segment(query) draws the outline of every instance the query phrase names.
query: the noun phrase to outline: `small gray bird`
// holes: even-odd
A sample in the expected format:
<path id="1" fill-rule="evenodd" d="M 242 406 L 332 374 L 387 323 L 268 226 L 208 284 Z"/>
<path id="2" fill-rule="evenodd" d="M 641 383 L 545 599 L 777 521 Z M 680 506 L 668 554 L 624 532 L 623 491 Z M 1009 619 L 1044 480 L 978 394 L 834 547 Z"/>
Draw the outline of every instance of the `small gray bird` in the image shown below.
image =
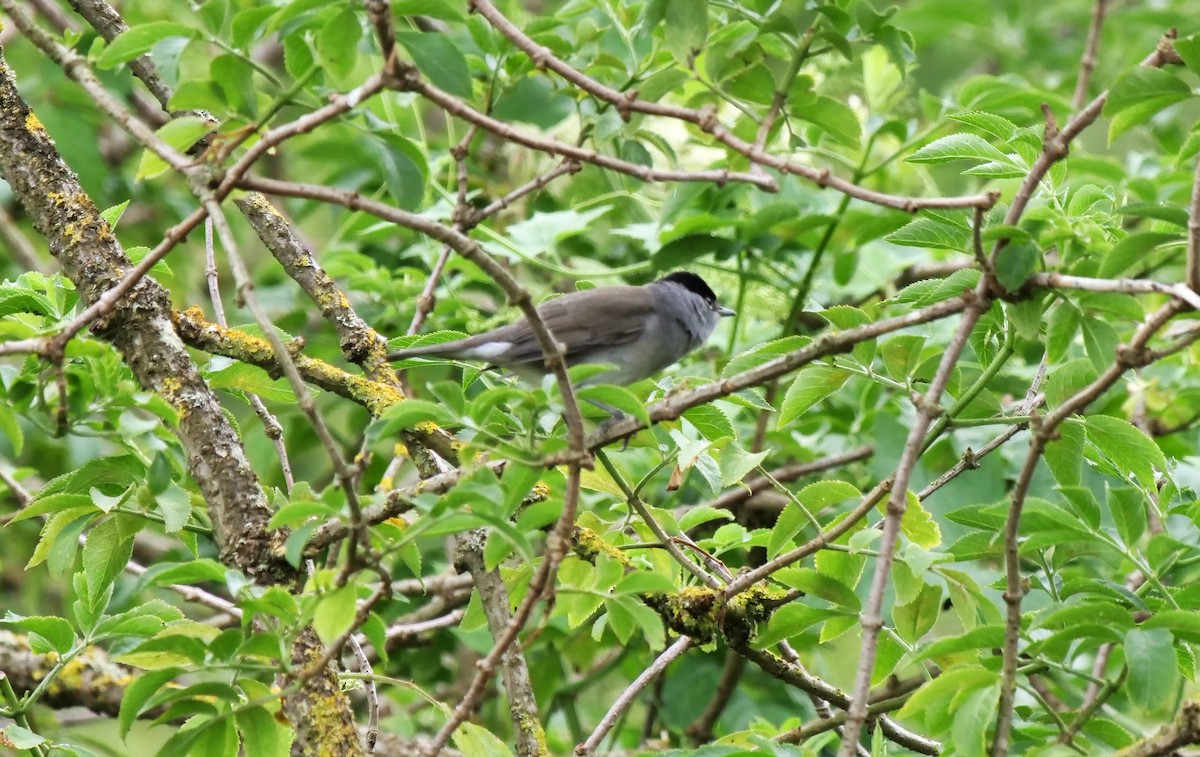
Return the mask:
<path id="1" fill-rule="evenodd" d="M 644 286 L 614 286 L 574 292 L 549 300 L 536 308 L 547 328 L 564 347 L 568 364 L 610 364 L 615 368 L 588 379 L 585 383 L 629 384 L 655 374 L 703 344 L 712 333 L 721 317 L 733 315 L 734 311 L 719 304 L 713 291 L 700 276 L 687 272 L 677 272 Z M 392 360 L 426 357 L 487 361 L 491 365 L 507 368 L 527 380 L 536 380 L 545 373 L 543 352 L 525 317 L 512 324 L 459 340 L 433 345 L 403 349 L 388 356 Z"/>

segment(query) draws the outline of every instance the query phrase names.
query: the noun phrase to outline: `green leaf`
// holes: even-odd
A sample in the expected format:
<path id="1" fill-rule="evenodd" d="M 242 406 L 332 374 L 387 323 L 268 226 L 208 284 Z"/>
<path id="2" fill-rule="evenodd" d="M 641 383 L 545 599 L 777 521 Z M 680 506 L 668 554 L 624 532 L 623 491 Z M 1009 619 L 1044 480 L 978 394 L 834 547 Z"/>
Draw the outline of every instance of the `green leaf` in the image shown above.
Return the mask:
<path id="1" fill-rule="evenodd" d="M 845 608 L 853 612 L 858 612 L 861 606 L 857 595 L 854 590 L 834 578 L 824 575 L 813 569 L 792 566 L 781 570 L 774 575 L 781 583 Z"/>
<path id="2" fill-rule="evenodd" d="M 1175 652 L 1171 632 L 1162 628 L 1137 628 L 1130 629 L 1125 635 L 1125 655 L 1128 674 L 1125 688 L 1131 703 L 1144 712 L 1163 712 L 1170 704 L 1170 698 L 1162 696 L 1163 691 L 1174 691 L 1178 677 Z"/>
<path id="3" fill-rule="evenodd" d="M 227 569 L 220 563 L 211 559 L 203 558 L 173 565 L 167 564 L 165 569 L 154 573 L 151 583 L 158 586 L 162 586 L 174 584 L 194 584 L 206 582 L 216 582 L 221 583 L 225 581 Z"/>
<path id="4" fill-rule="evenodd" d="M 163 40 L 173 37 L 196 39 L 200 31 L 179 23 L 168 21 L 157 21 L 138 25 L 130 28 L 115 37 L 103 51 L 97 61 L 97 67 L 107 69 L 131 60 L 147 53 L 157 44 Z"/>
<path id="5" fill-rule="evenodd" d="M 1002 250 L 997 261 L 996 268 L 997 279 L 1007 290 L 1012 291 L 1019 290 L 1026 280 L 1034 271 L 1041 258 L 1040 251 L 1032 244 L 1019 244 L 1010 244 Z"/>
<path id="6" fill-rule="evenodd" d="M 25 288 L 10 286 L 1 286 L 0 291 L 0 316 L 5 316 L 17 313 L 30 313 L 53 317 L 55 313 L 54 305 L 48 298 L 37 292 Z"/>
<path id="7" fill-rule="evenodd" d="M 48 616 L 21 616 L 9 611 L 0 620 L 0 624 L 12 626 L 32 634 L 36 634 L 41 637 L 60 655 L 66 654 L 73 646 L 75 641 L 74 629 L 68 621 L 60 617 Z"/>
<path id="8" fill-rule="evenodd" d="M 1183 241 L 1183 236 L 1175 233 L 1151 232 L 1140 232 L 1131 234 L 1120 241 L 1103 257 L 1097 275 L 1102 278 L 1114 278 L 1125 274 L 1140 263 L 1145 263 L 1152 252 L 1163 245 Z"/>
<path id="9" fill-rule="evenodd" d="M 907 641 L 915 643 L 929 631 L 940 617 L 942 597 L 941 587 L 934 584 L 925 584 L 915 600 L 907 604 L 893 607 L 892 614 L 898 633 Z"/>
<path id="10" fill-rule="evenodd" d="M 214 130 L 216 124 L 212 119 L 195 116 L 183 116 L 171 120 L 156 131 L 156 135 L 168 145 L 178 151 L 184 153 L 206 135 Z M 144 149 L 135 179 L 142 180 L 153 178 L 167 171 L 169 167 L 165 161 L 149 149 Z"/>
<path id="11" fill-rule="evenodd" d="M 679 587 L 667 576 L 652 571 L 638 570 L 624 576 L 611 590 L 611 594 L 630 594 L 637 595 L 653 593 L 663 593 L 670 594 L 678 591 Z"/>
<path id="12" fill-rule="evenodd" d="M 192 512 L 191 495 L 176 483 L 172 482 L 166 489 L 155 496 L 154 501 L 156 507 L 163 517 L 163 526 L 166 533 L 176 534 L 180 532 L 190 519 Z"/>
<path id="13" fill-rule="evenodd" d="M 1154 471 L 1167 472 L 1167 463 L 1161 449 L 1141 431 L 1127 421 L 1110 416 L 1097 415 L 1086 418 L 1084 422 L 1088 439 L 1122 474 L 1135 476 L 1146 489 L 1154 489 L 1156 479 Z"/>
<path id="14" fill-rule="evenodd" d="M 462 22 L 466 19 L 462 12 L 454 3 L 447 0 L 395 0 L 392 4 L 392 11 L 399 16 L 419 15 L 442 19 L 447 21 Z"/>
<path id="15" fill-rule="evenodd" d="M 167 684 L 183 672 L 177 668 L 166 668 L 160 670 L 145 672 L 135 678 L 125 689 L 121 698 L 118 720 L 120 737 L 124 740 L 138 716 L 145 710 L 147 702 Z"/>
<path id="16" fill-rule="evenodd" d="M 452 738 L 454 745 L 463 753 L 464 757 L 511 757 L 512 753 L 507 744 L 485 728 L 470 722 L 464 722 L 454 732 Z"/>
<path id="17" fill-rule="evenodd" d="M 932 659 L 949 655 L 956 655 L 966 651 L 977 650 L 989 650 L 1002 647 L 1004 639 L 1004 627 L 999 625 L 982 625 L 958 636 L 938 639 L 920 648 L 913 660 Z"/>
<path id="18" fill-rule="evenodd" d="M 555 88 L 547 76 L 525 76 L 503 92 L 497 100 L 491 114 L 499 120 L 525 122 L 544 130 L 549 130 L 567 118 L 575 112 L 575 104 L 571 97 Z"/>
<path id="19" fill-rule="evenodd" d="M 988 133 L 997 138 L 1006 141 L 1012 139 L 1019 130 L 1018 126 L 1006 118 L 995 114 L 982 111 L 964 111 L 964 112 L 947 116 L 948 120 L 956 121 Z"/>
<path id="20" fill-rule="evenodd" d="M 1131 216 L 1139 218 L 1146 218 L 1164 221 L 1182 228 L 1186 228 L 1189 216 L 1188 210 L 1177 203 L 1165 202 L 1144 202 L 1142 203 L 1132 203 L 1117 209 L 1118 213 L 1124 216 Z"/>
<path id="21" fill-rule="evenodd" d="M 683 414 L 683 418 L 692 424 L 700 434 L 711 441 L 733 437 L 737 434 L 728 415 L 714 404 L 704 404 L 689 409 Z"/>
<path id="22" fill-rule="evenodd" d="M 948 730 L 951 722 L 948 716 L 952 714 L 956 703 L 962 701 L 963 694 L 999 685 L 999 672 L 989 670 L 979 665 L 954 665 L 943 671 L 942 675 L 918 689 L 897 713 L 899 719 L 911 718 L 936 731 Z"/>
<path id="23" fill-rule="evenodd" d="M 754 639 L 754 647 L 765 648 L 781 641 L 799 636 L 809 628 L 823 621 L 846 614 L 842 611 L 825 608 L 817 608 L 799 603 L 791 603 L 777 609 L 772 615 L 764 632 Z"/>
<path id="24" fill-rule="evenodd" d="M 910 540 L 921 547 L 928 550 L 936 547 L 941 544 L 941 533 L 940 528 L 930 512 L 926 510 L 914 492 L 908 491 L 907 496 L 907 506 L 901 521 L 901 531 Z"/>
<path id="25" fill-rule="evenodd" d="M 679 518 L 678 527 L 681 532 L 686 532 L 695 527 L 714 520 L 732 520 L 736 517 L 728 510 L 715 508 L 708 505 L 700 505 L 689 509 Z"/>
<path id="26" fill-rule="evenodd" d="M 920 361 L 921 353 L 925 343 L 925 338 L 917 335 L 903 334 L 892 337 L 881 345 L 881 355 L 885 370 L 890 377 L 898 381 L 907 382 Z"/>
<path id="27" fill-rule="evenodd" d="M 719 462 L 723 487 L 728 487 L 740 482 L 752 471 L 757 468 L 768 455 L 768 451 L 753 453 L 747 451 L 734 442 L 724 447 L 719 454 Z"/>
<path id="28" fill-rule="evenodd" d="M 1052 310 L 1047 326 L 1046 341 L 1047 353 L 1051 363 L 1060 363 L 1065 358 L 1079 328 L 1082 316 L 1079 310 L 1068 301 L 1063 301 Z"/>
<path id="29" fill-rule="evenodd" d="M 793 115 L 800 119 L 814 124 L 821 129 L 835 141 L 856 149 L 860 144 L 862 127 L 857 115 L 848 105 L 834 98 L 819 96 L 814 101 L 805 103 L 794 110 Z"/>
<path id="30" fill-rule="evenodd" d="M 727 363 L 721 374 L 725 378 L 756 368 L 772 360 L 799 350 L 812 342 L 812 338 L 800 336 L 791 336 L 766 343 L 739 354 Z"/>
<path id="31" fill-rule="evenodd" d="M 469 99 L 472 94 L 472 83 L 467 61 L 454 43 L 444 34 L 407 31 L 397 31 L 396 40 L 407 51 L 422 74 L 427 77 L 432 84 L 454 96 Z"/>
<path id="32" fill-rule="evenodd" d="M 1082 522 L 1086 524 L 1090 529 L 1095 530 L 1100 527 L 1101 519 L 1101 509 L 1098 501 L 1090 489 L 1081 486 L 1063 485 L 1059 488 L 1066 501 Z M 1080 440 L 1080 460 L 1082 456 L 1082 430 L 1073 425 L 1069 427 L 1077 432 Z"/>
<path id="33" fill-rule="evenodd" d="M 415 428 L 424 423 L 446 424 L 452 420 L 449 413 L 443 405 L 424 400 L 408 399 L 393 405 L 381 414 L 373 430 L 375 438 L 393 437 L 400 431 Z"/>
<path id="34" fill-rule="evenodd" d="M 31 750 L 43 744 L 47 743 L 47 739 L 30 730 L 23 727 L 14 722 L 10 722 L 0 729 L 0 744 L 15 750 Z"/>
<path id="35" fill-rule="evenodd" d="M 965 251 L 969 249 L 970 232 L 968 228 L 943 223 L 928 217 L 919 217 L 886 237 L 887 241 L 903 246 L 960 251 Z M 924 288 L 934 286 L 932 279 L 909 286 L 905 291 L 920 284 Z"/>
<path id="36" fill-rule="evenodd" d="M 1192 609 L 1185 610 L 1161 610 L 1156 612 L 1140 624 L 1141 629 L 1152 629 L 1161 628 L 1169 630 L 1174 638 L 1192 643 L 1200 642 L 1200 615 Z"/>
<path id="37" fill-rule="evenodd" d="M 611 407 L 622 413 L 632 416 L 648 426 L 650 425 L 649 416 L 643 403 L 633 392 L 621 386 L 601 384 L 597 385 L 581 387 L 576 390 L 577 396 L 582 400 L 595 403 L 606 410 Z"/>
<path id="38" fill-rule="evenodd" d="M 956 699 L 955 710 L 950 734 L 949 743 L 955 744 L 955 754 L 983 756 L 987 754 L 987 745 L 986 738 L 988 729 L 995 716 L 1001 692 L 1001 684 L 997 682 L 992 685 L 978 688 L 968 692 L 960 692 Z"/>
<path id="39" fill-rule="evenodd" d="M 1130 108 L 1154 104 L 1158 110 L 1171 104 L 1190 98 L 1192 94 L 1190 87 L 1175 74 L 1165 69 L 1137 66 L 1119 77 L 1110 89 L 1104 109 L 1104 115 L 1112 116 Z"/>
<path id="40" fill-rule="evenodd" d="M 671 0 L 663 0 L 663 13 L 666 29 L 663 39 L 668 49 L 680 64 L 690 67 L 691 61 L 703 48 L 708 33 L 708 0 L 688 0 L 688 2 L 675 2 Z"/>
<path id="41" fill-rule="evenodd" d="M 1151 506 L 1143 491 L 1133 487 L 1108 488 L 1107 505 L 1122 541 L 1126 546 L 1135 547 L 1147 527 L 1147 509 Z"/>
<path id="42" fill-rule="evenodd" d="M 267 373 L 259 367 L 240 362 L 232 362 L 224 367 L 206 374 L 205 377 L 210 386 L 215 389 L 253 394 L 268 402 L 295 403 L 296 398 L 288 381 L 284 379 L 271 379 Z"/>
<path id="43" fill-rule="evenodd" d="M 356 609 L 356 594 L 354 585 L 348 585 L 322 595 L 317 605 L 313 620 L 313 627 L 324 644 L 329 644 L 350 628 L 354 621 Z"/>
<path id="44" fill-rule="evenodd" d="M 238 55 L 227 54 L 215 57 L 210 64 L 210 76 L 217 84 L 223 94 L 225 102 L 232 111 L 241 117 L 249 119 L 257 117 L 257 92 L 254 81 L 255 70 L 248 60 Z"/>
<path id="45" fill-rule="evenodd" d="M 352 73 L 358 60 L 358 43 L 362 36 L 362 29 L 359 19 L 352 9 L 348 7 L 326 22 L 317 34 L 315 44 L 317 53 L 323 66 L 337 79 L 344 79 Z"/>
<path id="46" fill-rule="evenodd" d="M 245 754 L 272 757 L 279 754 L 285 738 L 286 731 L 263 706 L 245 708 L 238 708 L 235 712 L 235 721 Z"/>
<path id="47" fill-rule="evenodd" d="M 385 131 L 375 133 L 381 147 L 387 167 L 384 174 L 389 193 L 400 208 L 407 210 L 418 210 L 423 203 L 428 182 L 428 163 L 425 152 L 420 145 L 398 134 Z"/>
<path id="48" fill-rule="evenodd" d="M 849 378 L 850 374 L 846 371 L 823 365 L 813 365 L 802 370 L 789 387 L 780 411 L 777 427 L 781 429 L 791 424 L 810 408 L 836 392 Z"/>
<path id="49" fill-rule="evenodd" d="M 51 514 L 55 514 L 68 510 L 85 510 L 93 509 L 99 511 L 90 495 L 76 494 L 53 494 L 36 499 L 31 504 L 14 514 L 8 522 L 10 524 L 33 518 Z"/>
<path id="50" fill-rule="evenodd" d="M 1200 35 L 1193 34 L 1187 37 L 1175 40 L 1172 46 L 1188 68 L 1194 73 L 1200 73 Z"/>
<path id="51" fill-rule="evenodd" d="M 940 163 L 965 159 L 987 162 L 995 162 L 1020 168 L 1011 157 L 1001 152 L 986 141 L 977 135 L 963 132 L 940 138 L 919 149 L 904 160 L 913 163 Z"/>

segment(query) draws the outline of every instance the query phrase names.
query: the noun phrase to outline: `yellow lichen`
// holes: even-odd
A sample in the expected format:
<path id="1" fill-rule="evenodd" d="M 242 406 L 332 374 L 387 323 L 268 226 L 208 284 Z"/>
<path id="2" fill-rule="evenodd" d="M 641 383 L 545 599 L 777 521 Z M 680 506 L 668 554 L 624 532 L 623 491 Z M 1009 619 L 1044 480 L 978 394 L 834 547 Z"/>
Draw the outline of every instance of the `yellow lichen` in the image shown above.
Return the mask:
<path id="1" fill-rule="evenodd" d="M 45 131 L 45 127 L 37 116 L 32 112 L 27 114 L 25 121 L 25 126 L 28 131 L 33 132 L 38 132 Z"/>

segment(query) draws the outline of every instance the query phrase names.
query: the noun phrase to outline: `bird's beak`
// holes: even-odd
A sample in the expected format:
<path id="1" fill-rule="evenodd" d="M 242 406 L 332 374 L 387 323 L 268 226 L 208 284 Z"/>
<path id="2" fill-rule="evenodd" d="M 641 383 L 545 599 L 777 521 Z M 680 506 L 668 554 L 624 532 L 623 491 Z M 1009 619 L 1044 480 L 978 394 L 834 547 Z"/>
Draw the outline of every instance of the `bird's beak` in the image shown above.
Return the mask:
<path id="1" fill-rule="evenodd" d="M 720 316 L 725 317 L 736 315 L 736 311 L 727 307 L 721 306 L 716 310 Z"/>

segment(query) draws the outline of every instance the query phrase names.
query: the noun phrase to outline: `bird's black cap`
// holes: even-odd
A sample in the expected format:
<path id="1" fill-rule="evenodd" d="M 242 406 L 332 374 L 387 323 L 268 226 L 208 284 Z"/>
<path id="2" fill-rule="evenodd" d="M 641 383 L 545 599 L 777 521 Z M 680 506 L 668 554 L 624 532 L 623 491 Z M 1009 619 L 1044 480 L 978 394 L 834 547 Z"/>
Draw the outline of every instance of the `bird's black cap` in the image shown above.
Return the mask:
<path id="1" fill-rule="evenodd" d="M 715 303 L 717 299 L 715 294 L 706 282 L 699 276 L 693 273 L 684 271 L 680 271 L 669 274 L 660 280 L 665 281 L 669 281 L 680 285 L 711 303 Z"/>

